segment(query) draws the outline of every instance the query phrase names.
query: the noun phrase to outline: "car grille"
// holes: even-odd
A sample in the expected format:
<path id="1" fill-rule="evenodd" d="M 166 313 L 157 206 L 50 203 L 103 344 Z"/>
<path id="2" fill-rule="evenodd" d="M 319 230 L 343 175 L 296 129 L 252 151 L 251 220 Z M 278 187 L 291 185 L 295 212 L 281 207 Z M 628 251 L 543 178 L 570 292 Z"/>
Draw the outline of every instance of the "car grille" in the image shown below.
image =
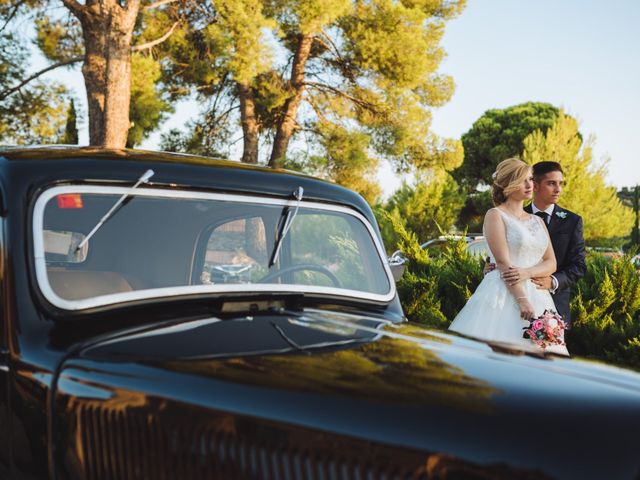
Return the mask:
<path id="1" fill-rule="evenodd" d="M 466 479 L 501 480 L 505 479 L 542 480 L 550 478 L 541 471 L 515 468 L 506 464 L 476 464 L 447 454 L 423 452 L 320 431 L 225 413 L 156 401 L 151 406 L 149 397 L 141 397 L 120 402 L 114 399 L 105 402 L 72 400 L 68 407 L 68 449 L 58 452 L 58 457 L 64 465 L 64 473 L 58 478 L 137 480 L 143 479 L 162 480 L 234 479 L 269 480 L 441 480 Z"/>
<path id="2" fill-rule="evenodd" d="M 236 479 L 335 480 L 360 479 L 365 480 L 428 479 L 425 469 L 427 454 L 409 453 L 404 450 L 382 452 L 381 448 L 365 441 L 329 435 L 297 428 L 267 426 L 259 427 L 252 432 L 242 432 L 242 424 L 227 416 L 215 426 L 209 425 L 197 426 L 180 424 L 160 416 L 121 410 L 109 410 L 96 406 L 81 406 L 76 411 L 76 466 L 75 470 L 87 479 Z M 372 457 L 372 448 L 379 453 Z M 287 439 L 295 439 L 294 445 Z"/>

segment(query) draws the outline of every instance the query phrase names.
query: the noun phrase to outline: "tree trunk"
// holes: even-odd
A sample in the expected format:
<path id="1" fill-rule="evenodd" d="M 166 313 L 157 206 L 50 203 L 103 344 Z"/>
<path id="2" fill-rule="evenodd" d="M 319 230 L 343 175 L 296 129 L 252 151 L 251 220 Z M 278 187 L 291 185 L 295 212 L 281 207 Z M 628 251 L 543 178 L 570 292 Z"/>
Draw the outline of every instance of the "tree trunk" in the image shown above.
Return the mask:
<path id="1" fill-rule="evenodd" d="M 140 5 L 140 0 L 127 1 L 124 8 L 115 0 L 87 0 L 84 6 L 73 0 L 61 0 L 65 5 L 81 22 L 85 46 L 85 60 L 82 68 L 87 92 L 89 123 L 89 144 L 109 148 L 125 148 L 130 122 L 129 117 L 131 66 L 131 48 L 133 32 Z"/>
<path id="2" fill-rule="evenodd" d="M 279 119 L 278 123 L 271 156 L 269 162 L 269 166 L 273 168 L 277 168 L 281 166 L 282 161 L 286 154 L 289 142 L 296 128 L 296 122 L 297 112 L 302 99 L 304 88 L 305 67 L 310 55 L 311 48 L 313 41 L 313 35 L 308 34 L 299 36 L 299 42 L 293 60 L 291 78 L 289 84 L 292 94 L 285 103 L 283 107 L 282 115 Z"/>
<path id="3" fill-rule="evenodd" d="M 257 164 L 258 160 L 258 150 L 259 126 L 255 109 L 255 99 L 254 92 L 250 85 L 238 83 L 238 88 L 240 103 L 241 121 L 243 132 L 244 145 L 243 150 L 242 162 L 247 163 Z"/>

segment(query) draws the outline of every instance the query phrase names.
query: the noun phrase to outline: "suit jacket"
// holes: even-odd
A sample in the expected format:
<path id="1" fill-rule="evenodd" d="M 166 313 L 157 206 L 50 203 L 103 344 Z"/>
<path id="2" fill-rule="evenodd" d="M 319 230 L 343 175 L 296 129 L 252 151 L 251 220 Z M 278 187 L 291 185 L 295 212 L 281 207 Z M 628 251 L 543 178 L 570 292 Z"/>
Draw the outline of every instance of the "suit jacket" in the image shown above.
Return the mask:
<path id="1" fill-rule="evenodd" d="M 569 325 L 571 321 L 570 304 L 570 289 L 586 273 L 585 250 L 582 219 L 579 215 L 555 205 L 548 224 L 548 228 L 557 264 L 557 269 L 554 275 L 558 282 L 558 288 L 552 296 L 558 312 Z M 529 204 L 524 210 L 532 214 L 532 208 Z"/>

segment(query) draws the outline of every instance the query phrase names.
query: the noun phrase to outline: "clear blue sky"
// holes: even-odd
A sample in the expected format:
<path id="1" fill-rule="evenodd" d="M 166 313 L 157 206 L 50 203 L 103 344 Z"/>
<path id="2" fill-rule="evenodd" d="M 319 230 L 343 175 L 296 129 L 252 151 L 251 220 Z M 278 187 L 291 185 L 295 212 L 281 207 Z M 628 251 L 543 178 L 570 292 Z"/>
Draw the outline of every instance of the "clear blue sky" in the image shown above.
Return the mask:
<path id="1" fill-rule="evenodd" d="M 592 0 L 470 0 L 462 15 L 447 25 L 443 45 L 448 55 L 439 70 L 453 76 L 457 86 L 452 101 L 434 113 L 433 130 L 439 134 L 458 138 L 489 108 L 503 108 L 528 101 L 543 101 L 560 107 L 579 120 L 581 132 L 586 136 L 592 134 L 596 136 L 595 159 L 610 157 L 608 181 L 616 186 L 628 186 L 640 183 L 640 65 L 640 0 L 612 0 L 607 2 Z"/>
<path id="2" fill-rule="evenodd" d="M 596 136 L 595 155 L 596 160 L 610 158 L 608 182 L 617 186 L 629 186 L 640 183 L 640 155 L 638 145 L 640 132 L 640 0 L 477 0 L 470 0 L 461 16 L 447 25 L 442 44 L 448 55 L 439 70 L 453 76 L 457 86 L 454 96 L 448 104 L 434 112 L 433 130 L 440 135 L 458 138 L 488 109 L 503 108 L 528 101 L 544 101 L 560 107 L 579 120 L 582 134 Z M 78 68 L 75 72 L 55 72 L 51 75 L 74 87 L 83 104 L 85 94 Z M 194 104 L 178 106 L 177 113 L 165 125 L 163 130 L 182 126 L 194 112 Z M 384 169 L 380 176 L 386 193 L 390 194 L 400 181 Z M 157 148 L 160 135 L 156 133 L 141 146 L 145 148 Z M 81 142 L 87 142 L 86 127 L 81 133 Z"/>

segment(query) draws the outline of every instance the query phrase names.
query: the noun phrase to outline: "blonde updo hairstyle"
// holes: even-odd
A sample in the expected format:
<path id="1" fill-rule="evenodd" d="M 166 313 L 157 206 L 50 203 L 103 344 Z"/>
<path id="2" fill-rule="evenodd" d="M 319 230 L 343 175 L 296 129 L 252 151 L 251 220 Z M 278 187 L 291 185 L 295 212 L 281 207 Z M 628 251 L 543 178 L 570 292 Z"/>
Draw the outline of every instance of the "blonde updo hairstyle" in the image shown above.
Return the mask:
<path id="1" fill-rule="evenodd" d="M 519 188 L 526 179 L 531 176 L 532 169 L 530 165 L 515 157 L 501 161 L 497 166 L 494 175 L 493 173 L 492 197 L 494 205 L 497 206 L 505 202 L 510 194 Z"/>

